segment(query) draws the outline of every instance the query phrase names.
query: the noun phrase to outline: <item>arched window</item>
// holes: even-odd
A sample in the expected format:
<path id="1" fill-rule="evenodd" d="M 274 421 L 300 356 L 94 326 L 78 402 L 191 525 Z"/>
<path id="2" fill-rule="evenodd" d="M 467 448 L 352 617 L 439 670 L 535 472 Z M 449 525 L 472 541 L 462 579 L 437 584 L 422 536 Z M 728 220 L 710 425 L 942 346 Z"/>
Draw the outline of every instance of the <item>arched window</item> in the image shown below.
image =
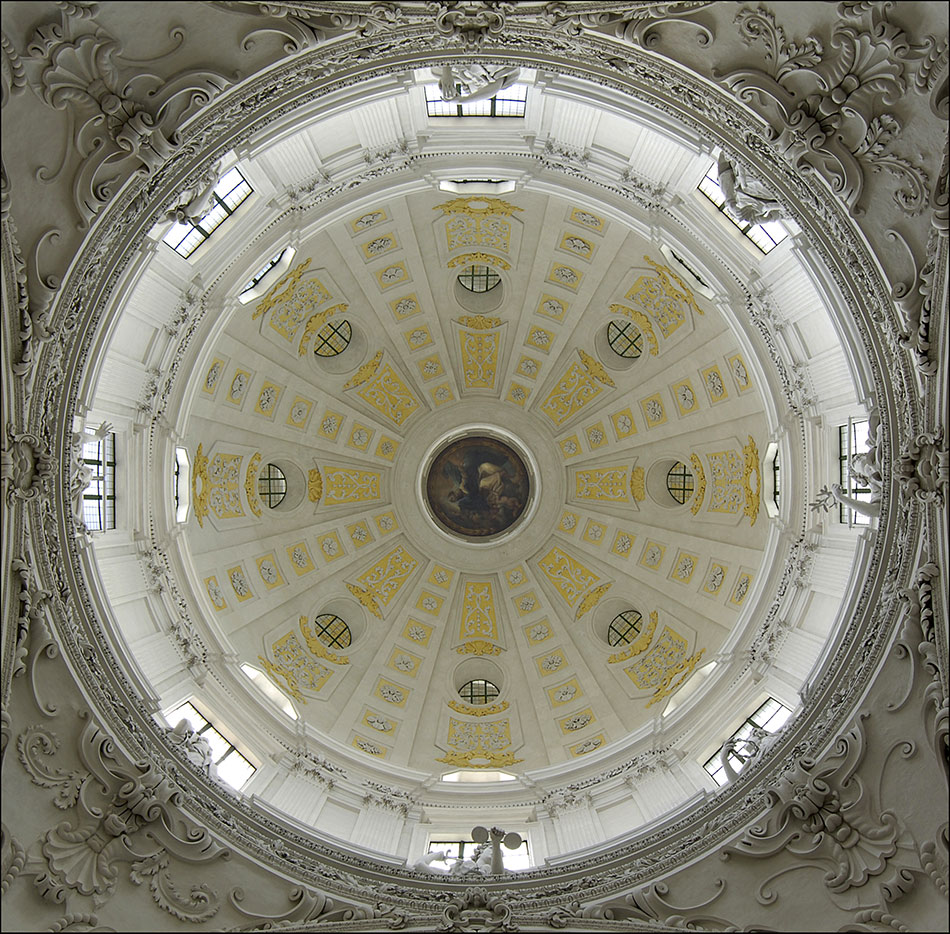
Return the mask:
<path id="1" fill-rule="evenodd" d="M 458 282 L 466 289 L 471 292 L 478 293 L 488 292 L 497 286 L 500 281 L 499 275 L 488 266 L 478 265 L 473 265 L 465 268 L 458 276 Z"/>
<path id="2" fill-rule="evenodd" d="M 336 356 L 343 352 L 349 345 L 352 337 L 352 328 L 349 321 L 344 319 L 339 321 L 331 321 L 324 325 L 316 335 L 315 339 L 314 350 L 315 355 L 319 357 L 331 357 Z"/>
<path id="3" fill-rule="evenodd" d="M 473 679 L 462 685 L 458 691 L 461 698 L 472 705 L 486 705 L 500 694 L 499 689 L 493 682 L 483 679 Z"/>
<path id="4" fill-rule="evenodd" d="M 619 356 L 626 359 L 636 359 L 641 355 L 643 337 L 639 329 L 630 321 L 610 321 L 607 327 L 607 335 L 608 343 L 612 351 Z"/>
<path id="5" fill-rule="evenodd" d="M 283 500 L 287 490 L 287 483 L 286 478 L 282 470 L 274 464 L 268 463 L 261 471 L 258 477 L 258 492 L 261 499 L 269 508 L 274 508 Z"/>
<path id="6" fill-rule="evenodd" d="M 684 462 L 676 461 L 667 473 L 666 486 L 670 494 L 677 503 L 684 504 L 692 497 L 694 489 L 693 475 Z"/>
<path id="7" fill-rule="evenodd" d="M 641 631 L 642 616 L 637 610 L 629 609 L 616 615 L 609 625 L 607 635 L 607 641 L 610 646 L 619 646 L 631 643 Z"/>
<path id="8" fill-rule="evenodd" d="M 351 645 L 352 637 L 351 632 L 345 621 L 340 617 L 334 614 L 321 614 L 314 619 L 313 627 L 314 633 L 318 639 L 330 648 L 345 648 Z"/>

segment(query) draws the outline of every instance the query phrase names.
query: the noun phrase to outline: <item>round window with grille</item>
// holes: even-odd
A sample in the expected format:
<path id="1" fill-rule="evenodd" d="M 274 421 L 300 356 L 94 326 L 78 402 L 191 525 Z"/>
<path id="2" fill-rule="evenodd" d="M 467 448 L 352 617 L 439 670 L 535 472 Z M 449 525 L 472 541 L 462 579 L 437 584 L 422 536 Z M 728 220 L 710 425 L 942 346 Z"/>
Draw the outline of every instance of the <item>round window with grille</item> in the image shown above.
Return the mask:
<path id="1" fill-rule="evenodd" d="M 490 291 L 500 283 L 500 277 L 496 272 L 487 266 L 479 265 L 472 265 L 464 269 L 458 276 L 458 282 L 468 291 L 476 293 L 482 293 Z"/>
<path id="2" fill-rule="evenodd" d="M 678 461 L 668 470 L 666 485 L 669 493 L 677 503 L 684 504 L 692 497 L 694 489 L 694 482 L 692 473 L 684 463 Z"/>
<path id="3" fill-rule="evenodd" d="M 275 465 L 268 463 L 261 471 L 258 477 L 258 492 L 261 499 L 269 508 L 275 508 L 284 498 L 287 491 L 287 483 L 285 475 L 281 469 Z"/>
<path id="4" fill-rule="evenodd" d="M 483 679 L 473 679 L 462 685 L 458 691 L 460 697 L 468 703 L 475 705 L 484 705 L 489 703 L 500 694 L 499 689 L 493 682 Z"/>
<path id="5" fill-rule="evenodd" d="M 313 630 L 316 637 L 330 648 L 346 648 L 350 646 L 352 639 L 350 628 L 342 618 L 334 614 L 321 614 L 314 619 Z"/>
<path id="6" fill-rule="evenodd" d="M 614 353 L 625 359 L 635 359 L 639 357 L 642 351 L 642 335 L 638 328 L 630 321 L 610 321 L 607 327 L 607 337 L 609 346 Z"/>
<path id="7" fill-rule="evenodd" d="M 325 358 L 339 355 L 346 349 L 352 339 L 352 328 L 349 321 L 343 320 L 327 322 L 318 332 L 315 339 L 314 352 L 316 356 Z"/>
<path id="8" fill-rule="evenodd" d="M 631 609 L 622 612 L 615 616 L 609 625 L 607 635 L 607 641 L 610 646 L 619 646 L 631 643 L 641 631 L 642 616 L 638 611 Z"/>

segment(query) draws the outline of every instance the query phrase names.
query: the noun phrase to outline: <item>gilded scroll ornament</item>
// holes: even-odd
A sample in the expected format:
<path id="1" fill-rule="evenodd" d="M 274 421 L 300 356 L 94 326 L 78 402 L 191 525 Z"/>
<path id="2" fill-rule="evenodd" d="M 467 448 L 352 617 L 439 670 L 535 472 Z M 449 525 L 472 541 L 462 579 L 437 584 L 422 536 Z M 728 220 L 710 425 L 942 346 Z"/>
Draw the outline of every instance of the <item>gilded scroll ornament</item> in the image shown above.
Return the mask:
<path id="1" fill-rule="evenodd" d="M 539 562 L 539 568 L 546 575 L 557 592 L 569 606 L 575 607 L 585 592 L 599 580 L 598 576 L 584 566 L 576 559 L 555 545 Z"/>
<path id="2" fill-rule="evenodd" d="M 258 470 L 262 459 L 262 452 L 256 452 L 252 457 L 248 464 L 245 479 L 244 488 L 249 508 L 254 515 L 258 517 L 262 517 L 262 505 L 258 494 L 256 482 Z"/>
<path id="3" fill-rule="evenodd" d="M 637 502 L 642 502 L 646 499 L 645 482 L 645 472 L 643 468 L 638 466 L 632 469 L 630 477 L 630 489 L 633 499 Z"/>
<path id="4" fill-rule="evenodd" d="M 513 216 L 515 212 L 520 212 L 524 210 L 498 198 L 480 196 L 455 198 L 434 207 L 433 210 L 441 210 L 444 215 L 452 215 L 461 214 L 473 217 L 483 217 L 489 215 Z M 473 203 L 482 204 L 482 207 L 472 207 Z"/>
<path id="5" fill-rule="evenodd" d="M 264 298 L 257 306 L 252 316 L 252 320 L 257 320 L 277 304 L 290 298 L 296 288 L 298 281 L 310 266 L 313 258 L 309 258 L 282 277 L 268 292 Z"/>
<path id="6" fill-rule="evenodd" d="M 472 315 L 470 316 L 463 316 L 458 319 L 460 324 L 464 327 L 474 330 L 487 330 L 501 325 L 502 321 L 500 318 L 482 315 Z"/>
<path id="7" fill-rule="evenodd" d="M 704 313 L 697 303 L 692 292 L 678 275 L 668 267 L 660 264 L 645 255 L 644 260 L 654 268 L 663 283 L 666 294 L 687 304 L 693 311 L 702 316 Z M 675 280 L 676 287 L 670 280 Z"/>
<path id="8" fill-rule="evenodd" d="M 612 582 L 609 582 L 594 588 L 586 594 L 578 605 L 575 612 L 575 619 L 579 619 L 596 605 L 603 596 L 612 586 Z"/>
<path id="9" fill-rule="evenodd" d="M 486 640 L 470 640 L 459 646 L 456 650 L 458 654 L 484 656 L 490 655 L 495 656 L 500 655 L 502 648 Z"/>
<path id="10" fill-rule="evenodd" d="M 369 362 L 360 367 L 356 374 L 352 377 L 344 384 L 343 389 L 345 390 L 360 386 L 369 380 L 378 370 L 382 360 L 383 355 L 383 351 L 379 350 Z"/>
<path id="11" fill-rule="evenodd" d="M 210 485 L 208 474 L 208 458 L 203 453 L 202 443 L 199 443 L 194 460 L 191 479 L 192 487 L 192 506 L 200 527 L 203 527 L 203 520 L 209 513 Z"/>
<path id="12" fill-rule="evenodd" d="M 759 465 L 759 457 L 755 441 L 750 434 L 747 444 L 743 448 L 744 465 L 743 480 L 743 485 L 745 497 L 744 514 L 750 518 L 750 524 L 754 525 L 759 511 L 761 487 L 761 475 Z M 753 475 L 755 479 L 754 490 L 752 483 Z"/>
<path id="13" fill-rule="evenodd" d="M 461 255 L 450 259 L 446 266 L 449 268 L 455 268 L 459 266 L 463 266 L 483 264 L 493 266 L 505 270 L 510 270 L 511 266 L 509 262 L 494 255 L 482 252 L 474 252 Z"/>
<path id="14" fill-rule="evenodd" d="M 645 629 L 640 632 L 636 639 L 625 647 L 622 651 L 614 653 L 608 657 L 608 663 L 613 664 L 622 662 L 641 654 L 647 650 L 653 638 L 658 622 L 658 613 L 654 610 L 650 615 L 649 623 Z"/>
<path id="15" fill-rule="evenodd" d="M 706 479 L 701 460 L 697 454 L 693 453 L 690 456 L 695 489 L 693 501 L 691 508 L 691 514 L 696 515 L 701 508 L 704 499 L 706 486 Z"/>
<path id="16" fill-rule="evenodd" d="M 450 716 L 447 743 L 451 751 L 437 761 L 468 768 L 495 768 L 511 765 L 524 760 L 516 758 L 511 749 L 510 723 L 508 719 L 486 722 L 473 723 L 458 720 Z"/>
<path id="17" fill-rule="evenodd" d="M 398 545 L 358 576 L 354 584 L 346 583 L 348 590 L 378 618 L 382 618 L 381 607 L 389 603 L 406 582 L 418 565 L 418 560 L 401 545 Z"/>
<path id="18" fill-rule="evenodd" d="M 609 387 L 615 388 L 615 384 L 601 362 L 580 348 L 578 352 L 584 365 L 592 376 L 601 383 Z"/>
<path id="19" fill-rule="evenodd" d="M 308 498 L 311 503 L 319 503 L 322 496 L 323 488 L 323 483 L 321 473 L 318 467 L 314 467 L 309 470 L 308 477 Z"/>
<path id="20" fill-rule="evenodd" d="M 668 671 L 664 681 L 645 706 L 649 707 L 670 695 L 680 688 L 693 672 L 697 664 L 705 652 L 705 648 L 674 666 Z"/>
<path id="21" fill-rule="evenodd" d="M 447 705 L 453 710 L 464 715 L 478 717 L 500 713 L 505 711 L 509 706 L 508 702 L 504 701 L 491 705 L 477 707 L 464 704 L 457 700 L 450 700 Z"/>

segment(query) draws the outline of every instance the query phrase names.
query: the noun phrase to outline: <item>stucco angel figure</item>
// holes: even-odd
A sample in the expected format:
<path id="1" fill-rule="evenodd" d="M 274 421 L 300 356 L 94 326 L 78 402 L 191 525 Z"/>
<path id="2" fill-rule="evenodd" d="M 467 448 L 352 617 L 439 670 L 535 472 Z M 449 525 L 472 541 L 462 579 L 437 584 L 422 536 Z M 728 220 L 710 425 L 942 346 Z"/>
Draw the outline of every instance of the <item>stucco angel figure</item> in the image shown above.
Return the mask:
<path id="1" fill-rule="evenodd" d="M 83 457 L 83 448 L 86 443 L 104 440 L 113 429 L 112 424 L 103 421 L 95 432 L 77 431 L 72 434 L 72 447 L 73 461 L 70 486 L 70 495 L 75 514 L 81 521 L 82 517 L 82 505 L 84 492 L 95 475 L 95 471 L 92 465 L 86 464 Z"/>
<path id="2" fill-rule="evenodd" d="M 438 78 L 440 93 L 444 101 L 453 101 L 458 103 L 473 102 L 487 99 L 514 83 L 520 75 L 520 67 L 499 67 L 494 69 L 480 64 L 455 64 L 432 70 L 433 75 Z"/>
<path id="3" fill-rule="evenodd" d="M 867 452 L 852 455 L 850 462 L 850 475 L 858 480 L 870 491 L 868 501 L 860 500 L 848 495 L 841 484 L 835 482 L 829 489 L 826 485 L 820 490 L 816 500 L 809 505 L 814 512 L 820 509 L 827 511 L 837 502 L 850 508 L 857 513 L 873 518 L 880 515 L 880 504 L 884 479 L 879 460 L 878 447 L 878 437 L 880 425 L 880 416 L 875 412 L 871 412 L 868 417 Z"/>
<path id="4" fill-rule="evenodd" d="M 217 775 L 212 748 L 208 740 L 203 737 L 193 729 L 191 722 L 186 718 L 179 721 L 171 732 L 171 740 L 182 749 L 187 759 L 214 779 Z"/>
<path id="5" fill-rule="evenodd" d="M 717 164 L 719 184 L 727 206 L 738 216 L 749 224 L 763 223 L 780 219 L 786 213 L 781 203 L 775 199 L 765 186 L 749 176 L 739 165 L 734 164 L 721 154 Z"/>

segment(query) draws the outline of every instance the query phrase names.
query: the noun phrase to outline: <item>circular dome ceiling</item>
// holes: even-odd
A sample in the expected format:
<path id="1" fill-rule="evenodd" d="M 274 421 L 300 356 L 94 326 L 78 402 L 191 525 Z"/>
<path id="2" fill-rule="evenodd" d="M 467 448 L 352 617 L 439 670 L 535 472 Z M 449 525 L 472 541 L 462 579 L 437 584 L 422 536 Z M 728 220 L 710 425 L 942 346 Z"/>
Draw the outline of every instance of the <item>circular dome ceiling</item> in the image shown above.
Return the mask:
<path id="1" fill-rule="evenodd" d="M 762 505 L 763 461 L 771 432 L 752 358 L 727 309 L 694 292 L 689 274 L 615 212 L 579 193 L 514 192 L 507 197 L 447 196 L 428 185 L 422 190 L 377 194 L 293 237 L 293 262 L 263 280 L 267 292 L 242 307 L 222 282 L 219 300 L 235 306 L 191 373 L 190 404 L 179 415 L 184 444 L 193 455 L 193 516 L 178 539 L 209 627 L 225 653 L 266 672 L 316 738 L 435 778 L 454 769 L 532 770 L 570 762 L 627 739 L 648 724 L 699 666 L 712 660 L 738 626 L 767 572 L 770 522 Z M 495 311 L 473 315 L 457 287 L 459 273 L 475 261 L 494 272 Z M 352 634 L 344 652 L 315 633 L 313 620 L 325 613 L 340 618 Z M 326 365 L 313 339 L 336 321 L 352 336 Z M 466 703 L 458 689 L 475 677 L 499 688 L 491 703 Z M 619 613 L 639 613 L 643 627 L 612 644 L 607 631 Z M 287 485 L 279 503 L 261 495 L 275 467 Z M 239 287 L 256 271 L 246 265 L 228 279 Z"/>
<path id="2" fill-rule="evenodd" d="M 83 345 L 69 350 L 76 397 L 63 409 L 93 422 L 117 409 L 125 415 L 127 537 L 96 536 L 73 556 L 83 618 L 106 620 L 101 652 L 123 660 L 101 704 L 118 720 L 135 697 L 132 747 L 168 742 L 149 717 L 192 699 L 257 767 L 230 830 L 279 815 L 296 859 L 360 860 L 335 851 L 339 837 L 401 866 L 424 842 L 423 824 L 456 832 L 491 806 L 531 842 L 537 863 L 549 856 L 553 874 L 570 852 L 600 846 L 593 859 L 616 867 L 630 855 L 615 838 L 707 797 L 713 782 L 701 768 L 766 695 L 799 707 L 799 692 L 826 657 L 855 666 L 874 664 L 848 622 L 854 608 L 864 613 L 881 581 L 857 581 L 856 567 L 881 569 L 881 542 L 825 541 L 804 504 L 832 466 L 838 468 L 835 428 L 819 424 L 822 412 L 863 411 L 868 385 L 892 347 L 856 364 L 840 341 L 867 347 L 857 301 L 834 262 L 829 241 L 838 234 L 854 267 L 865 260 L 837 209 L 818 210 L 803 179 L 773 152 L 758 152 L 750 115 L 646 54 L 652 85 L 631 98 L 629 81 L 579 78 L 570 54 L 557 68 L 528 49 L 534 24 L 517 40 L 552 71 L 523 70 L 526 114 L 519 122 L 442 123 L 426 109 L 436 78 L 432 55 L 414 52 L 411 65 L 367 65 L 358 82 L 306 53 L 291 65 L 265 70 L 191 126 L 192 137 L 154 175 L 132 181 L 96 233 L 107 230 L 111 265 L 89 303 Z M 776 203 L 811 221 L 807 237 L 790 219 L 791 237 L 766 256 L 697 189 L 740 126 L 746 135 L 736 144 L 753 166 L 774 172 Z M 238 170 L 249 189 L 244 201 L 219 191 L 225 218 L 187 258 L 163 244 L 171 216 L 192 217 L 213 183 Z M 737 806 L 713 828 L 721 838 L 751 816 L 739 785 L 709 807 Z M 387 824 L 364 821 L 359 801 L 381 800 L 396 816 Z M 73 653 L 92 694 L 93 639 Z M 842 714 L 834 703 L 811 735 L 824 743 Z M 577 819 L 550 829 L 552 815 L 589 796 Z M 707 141 L 696 100 L 721 107 Z M 355 69 L 374 59 L 362 32 L 353 40 Z M 261 858 L 287 869 L 280 843 Z M 817 361 L 813 386 L 795 357 Z"/>

